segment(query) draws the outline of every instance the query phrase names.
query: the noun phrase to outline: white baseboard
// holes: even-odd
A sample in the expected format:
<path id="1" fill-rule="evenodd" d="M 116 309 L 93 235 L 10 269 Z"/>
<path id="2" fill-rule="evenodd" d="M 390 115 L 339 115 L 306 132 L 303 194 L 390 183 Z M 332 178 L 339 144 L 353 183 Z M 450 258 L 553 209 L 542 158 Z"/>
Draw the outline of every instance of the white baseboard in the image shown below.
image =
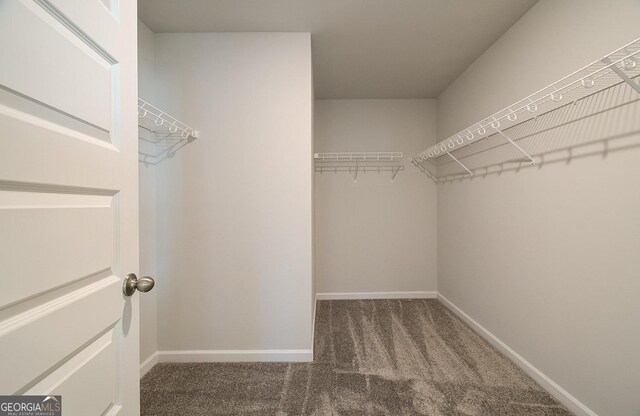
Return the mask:
<path id="1" fill-rule="evenodd" d="M 140 378 L 141 378 L 153 368 L 158 362 L 158 352 L 155 352 L 143 362 L 140 365 Z"/>
<path id="2" fill-rule="evenodd" d="M 300 350 L 190 350 L 158 351 L 158 358 L 160 363 L 171 362 L 288 362 L 309 362 L 313 360 L 313 353 L 312 349 L 304 349 Z"/>
<path id="3" fill-rule="evenodd" d="M 313 306 L 312 327 L 311 342 L 311 346 L 312 356 L 313 354 L 313 350 L 315 346 L 315 325 L 316 321 L 317 301 L 317 297 L 313 300 L 314 304 Z"/>
<path id="4" fill-rule="evenodd" d="M 568 392 L 535 367 L 510 347 L 442 295 L 438 293 L 438 299 L 455 314 L 470 326 L 492 345 L 504 354 L 522 369 L 542 387 L 564 405 L 572 411 L 578 416 L 597 416 L 597 414 L 591 410 Z"/>
<path id="5" fill-rule="evenodd" d="M 334 300 L 377 299 L 432 299 L 437 297 L 437 292 L 433 291 L 394 291 L 390 292 L 358 292 L 316 293 L 316 300 Z"/>

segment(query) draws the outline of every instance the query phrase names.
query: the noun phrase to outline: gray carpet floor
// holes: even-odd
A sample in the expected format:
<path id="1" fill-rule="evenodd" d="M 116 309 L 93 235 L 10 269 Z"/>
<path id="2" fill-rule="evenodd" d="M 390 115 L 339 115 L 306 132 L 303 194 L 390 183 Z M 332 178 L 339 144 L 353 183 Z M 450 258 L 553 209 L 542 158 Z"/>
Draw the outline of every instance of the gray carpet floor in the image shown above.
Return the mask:
<path id="1" fill-rule="evenodd" d="M 361 301 L 319 301 L 317 305 L 314 363 L 168 363 L 156 365 L 141 381 L 141 415 L 170 415 L 193 416 L 197 415 L 324 416 L 386 415 L 471 416 L 567 416 L 572 414 L 548 394 L 514 364 L 485 341 L 436 300 L 365 300 Z"/>

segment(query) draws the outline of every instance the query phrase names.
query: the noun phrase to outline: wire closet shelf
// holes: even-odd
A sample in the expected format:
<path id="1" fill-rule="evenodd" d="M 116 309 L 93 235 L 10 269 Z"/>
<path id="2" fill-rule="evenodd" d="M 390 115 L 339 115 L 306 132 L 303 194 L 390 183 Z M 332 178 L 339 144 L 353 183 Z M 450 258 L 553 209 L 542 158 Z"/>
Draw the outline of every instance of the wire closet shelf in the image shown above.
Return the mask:
<path id="1" fill-rule="evenodd" d="M 490 137 L 500 138 L 503 144 L 512 146 L 516 155 L 512 161 L 520 163 L 535 164 L 534 156 L 516 142 L 520 139 L 511 136 L 506 130 L 536 119 L 542 115 L 546 115 L 571 103 L 575 104 L 581 100 L 620 84 L 625 83 L 640 94 L 640 86 L 634 80 L 640 73 L 640 38 L 632 42 L 578 70 L 569 75 L 464 129 L 421 152 L 412 159 L 412 163 L 433 180 L 437 182 L 455 177 L 474 176 L 480 168 L 469 167 L 463 159 L 474 154 L 470 152 L 463 152 L 456 157 L 452 153 Z M 439 176 L 429 171 L 423 164 L 427 161 L 433 162 L 445 155 L 462 170 L 462 173 Z"/>
<path id="2" fill-rule="evenodd" d="M 158 143 L 168 138 L 187 140 L 190 138 L 199 138 L 199 131 L 196 130 L 142 99 L 138 98 L 139 138 L 154 143 Z"/>
<path id="3" fill-rule="evenodd" d="M 315 153 L 314 158 L 315 172 L 319 173 L 330 172 L 348 172 L 354 176 L 354 182 L 357 182 L 358 174 L 369 172 L 391 172 L 392 175 L 391 180 L 395 179 L 397 173 L 404 170 L 404 166 L 400 163 L 403 157 L 403 152 L 337 152 L 333 153 Z"/>
<path id="4" fill-rule="evenodd" d="M 155 165 L 161 162 L 167 158 L 173 157 L 177 151 L 199 137 L 199 132 L 186 124 L 156 107 L 144 100 L 139 98 L 138 101 L 138 129 L 139 145 L 138 149 L 139 161 L 147 165 Z"/>

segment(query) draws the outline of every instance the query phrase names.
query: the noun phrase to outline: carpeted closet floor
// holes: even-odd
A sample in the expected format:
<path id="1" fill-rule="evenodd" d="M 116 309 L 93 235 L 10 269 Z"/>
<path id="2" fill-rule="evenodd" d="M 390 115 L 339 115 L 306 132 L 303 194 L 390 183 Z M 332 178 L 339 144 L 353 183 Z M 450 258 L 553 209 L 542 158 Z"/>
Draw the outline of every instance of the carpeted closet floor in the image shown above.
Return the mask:
<path id="1" fill-rule="evenodd" d="M 418 415 L 441 416 L 456 415 L 509 416 L 522 415 L 545 416 L 572 415 L 516 366 L 492 347 L 436 300 L 365 300 L 361 301 L 319 301 L 317 307 L 314 363 L 177 363 L 157 364 L 141 381 L 141 415 L 253 415 L 257 416 L 340 415 Z"/>

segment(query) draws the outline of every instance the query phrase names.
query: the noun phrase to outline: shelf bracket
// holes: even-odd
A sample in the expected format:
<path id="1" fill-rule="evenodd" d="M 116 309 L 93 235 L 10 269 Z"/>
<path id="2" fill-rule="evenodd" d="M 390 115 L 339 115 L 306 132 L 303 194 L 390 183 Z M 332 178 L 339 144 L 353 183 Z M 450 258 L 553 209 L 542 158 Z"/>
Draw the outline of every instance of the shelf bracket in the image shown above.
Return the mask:
<path id="1" fill-rule="evenodd" d="M 435 182 L 433 183 L 438 183 L 438 178 L 437 178 L 428 171 L 428 170 L 421 166 L 419 162 L 415 162 L 416 161 L 413 162 L 416 167 L 419 168 L 421 172 L 422 172 L 432 180 Z"/>
<path id="2" fill-rule="evenodd" d="M 473 174 L 471 170 L 470 170 L 461 162 L 449 152 L 446 153 L 457 163 L 467 171 L 470 176 L 473 176 Z"/>
<path id="3" fill-rule="evenodd" d="M 521 147 L 516 143 L 509 137 L 500 130 L 499 129 L 495 129 L 497 132 L 499 134 L 504 138 L 509 141 L 509 143 L 515 147 L 517 149 L 528 159 L 529 159 L 531 165 L 534 165 L 535 163 L 534 159 Z"/>
<path id="4" fill-rule="evenodd" d="M 622 70 L 615 64 L 611 65 L 611 69 L 624 81 L 632 87 L 636 92 L 640 93 L 640 86 L 626 75 L 623 70 Z M 602 62 L 610 66 L 611 62 L 612 61 L 608 58 L 603 58 Z"/>
<path id="5" fill-rule="evenodd" d="M 359 169 L 357 165 L 355 167 L 354 179 L 354 183 L 357 183 L 358 171 Z"/>
<path id="6" fill-rule="evenodd" d="M 392 183 L 393 181 L 400 170 L 400 166 L 397 167 L 393 169 L 392 170 L 392 175 L 391 179 Z"/>

